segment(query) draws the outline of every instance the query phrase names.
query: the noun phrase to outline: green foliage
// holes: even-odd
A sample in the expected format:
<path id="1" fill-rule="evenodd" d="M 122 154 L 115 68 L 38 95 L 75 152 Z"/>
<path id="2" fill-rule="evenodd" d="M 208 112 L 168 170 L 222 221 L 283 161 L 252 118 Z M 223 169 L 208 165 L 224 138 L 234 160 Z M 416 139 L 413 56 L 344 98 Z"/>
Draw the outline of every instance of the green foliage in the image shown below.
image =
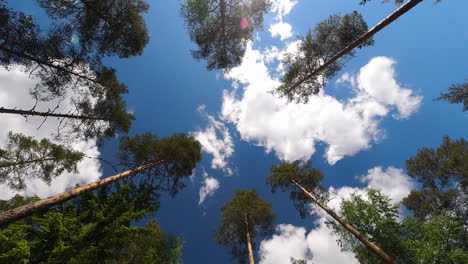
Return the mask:
<path id="1" fill-rule="evenodd" d="M 1 263 L 136 263 L 140 264 L 153 263 L 171 264 L 180 263 L 180 255 L 181 243 L 179 238 L 164 235 L 154 220 L 144 228 L 130 226 L 132 222 L 140 220 L 153 214 L 159 206 L 155 192 L 155 188 L 148 185 L 137 185 L 127 182 L 122 185 L 117 183 L 111 186 L 84 195 L 33 217 L 31 224 L 14 223 L 5 228 L 0 230 L 0 255 Z M 7 204 L 17 203 L 13 201 L 2 203 Z"/>
<path id="2" fill-rule="evenodd" d="M 72 150 L 63 146 L 55 144 L 46 139 L 43 139 L 39 141 L 21 134 L 14 134 L 10 131 L 9 136 L 9 141 L 5 148 L 0 150 L 0 182 L 8 184 L 10 188 L 20 190 L 26 187 L 26 180 L 35 179 L 40 179 L 50 184 L 51 180 L 64 172 L 77 172 L 77 163 L 82 160 L 84 154 L 80 152 Z"/>
<path id="3" fill-rule="evenodd" d="M 290 263 L 293 264 L 307 264 L 307 261 L 304 259 L 295 259 L 292 257 L 290 257 Z"/>
<path id="4" fill-rule="evenodd" d="M 145 23 L 141 14 L 147 11 L 149 6 L 144 0 L 84 0 L 74 1 L 52 0 L 36 0 L 43 7 L 51 18 L 60 21 L 67 20 L 67 26 L 70 26 L 73 32 L 77 34 L 82 50 L 88 52 L 97 52 L 99 56 L 111 56 L 116 55 L 122 58 L 125 58 L 130 56 L 141 55 L 149 39 Z"/>
<path id="5" fill-rule="evenodd" d="M 240 64 L 245 51 L 246 44 L 252 37 L 254 30 L 261 29 L 263 21 L 263 16 L 267 11 L 270 5 L 270 0 L 256 0 L 252 1 L 242 0 L 187 0 L 187 2 L 181 6 L 181 15 L 185 19 L 190 38 L 198 45 L 199 49 L 191 52 L 193 57 L 198 60 L 203 59 L 207 60 L 207 70 L 220 69 L 229 69 Z"/>
<path id="6" fill-rule="evenodd" d="M 468 83 L 464 83 L 462 84 L 453 84 L 453 85 L 449 87 L 449 91 L 448 92 L 443 94 L 435 100 L 442 100 L 447 101 L 451 103 L 463 103 L 463 111 L 467 111 L 468 109 Z"/>
<path id="7" fill-rule="evenodd" d="M 468 215 L 466 206 L 467 202 L 468 174 L 468 143 L 464 139 L 452 140 L 448 137 L 444 137 L 441 145 L 437 149 L 427 148 L 423 148 L 419 149 L 417 155 L 406 161 L 406 166 L 408 171 L 408 175 L 418 180 L 422 185 L 421 190 L 412 190 L 409 196 L 403 199 L 403 204 L 409 209 L 413 210 L 416 217 L 422 219 L 432 215 L 437 215 L 445 212 L 451 214 L 453 213 L 466 222 Z"/>
<path id="8" fill-rule="evenodd" d="M 272 192 L 275 192 L 278 188 L 282 191 L 290 191 L 290 198 L 293 202 L 295 207 L 303 218 L 311 212 L 312 208 L 308 207 L 312 200 L 292 182 L 294 180 L 303 187 L 316 196 L 320 200 L 325 201 L 327 197 L 327 191 L 320 182 L 323 178 L 323 174 L 320 170 L 313 168 L 310 161 L 304 162 L 298 160 L 293 162 L 282 161 L 279 165 L 271 165 L 271 175 L 266 179 L 266 183 L 271 186 Z"/>
<path id="9" fill-rule="evenodd" d="M 313 30 L 309 30 L 305 37 L 299 37 L 298 53 L 294 54 L 288 54 L 283 61 L 286 66 L 286 72 L 282 80 L 282 85 L 276 88 L 275 92 L 290 99 L 307 102 L 309 96 L 318 93 L 328 80 L 336 75 L 344 66 L 346 62 L 355 56 L 355 51 L 349 52 L 333 63 L 328 66 L 325 70 L 309 78 L 293 89 L 292 86 L 304 79 L 336 54 L 356 40 L 363 34 L 369 30 L 367 24 L 363 19 L 361 14 L 354 10 L 353 12 L 342 16 L 336 13 L 318 24 Z M 358 47 L 372 46 L 375 42 L 370 38 Z"/>
<path id="10" fill-rule="evenodd" d="M 201 160 L 201 144 L 191 136 L 184 134 L 175 134 L 171 137 L 159 138 L 155 135 L 150 133 L 139 135 L 132 137 L 122 137 L 120 144 L 120 151 L 118 155 L 121 164 L 125 165 L 130 168 L 134 168 L 140 166 L 157 161 L 165 161 L 157 166 L 142 172 L 147 175 L 147 179 L 157 186 L 162 190 L 169 191 L 170 195 L 174 195 L 186 185 L 181 181 L 190 175 L 198 162 Z"/>
<path id="11" fill-rule="evenodd" d="M 344 219 L 400 263 L 414 264 L 419 263 L 445 263 L 449 264 L 464 263 L 468 262 L 467 243 L 466 238 L 468 234 L 461 221 L 448 215 L 441 215 L 429 219 L 425 221 L 421 221 L 410 216 L 405 217 L 403 221 L 399 221 L 398 206 L 393 205 L 388 197 L 375 190 L 369 189 L 367 193 L 368 200 L 354 193 L 349 200 L 344 200 L 341 204 L 341 214 Z M 328 224 L 339 237 L 337 241 L 343 250 L 353 252 L 361 263 L 377 264 L 384 263 L 371 251 L 340 225 L 334 222 L 328 222 Z"/>
<path id="12" fill-rule="evenodd" d="M 247 255 L 246 237 L 247 231 L 249 231 L 253 248 L 255 248 L 254 238 L 258 236 L 265 236 L 273 233 L 273 224 L 275 216 L 271 209 L 271 203 L 261 199 L 255 189 L 248 191 L 238 190 L 233 199 L 227 202 L 221 209 L 222 213 L 220 225 L 214 234 L 214 240 L 218 243 L 230 247 L 233 258 L 237 259 L 240 263 L 244 263 Z"/>

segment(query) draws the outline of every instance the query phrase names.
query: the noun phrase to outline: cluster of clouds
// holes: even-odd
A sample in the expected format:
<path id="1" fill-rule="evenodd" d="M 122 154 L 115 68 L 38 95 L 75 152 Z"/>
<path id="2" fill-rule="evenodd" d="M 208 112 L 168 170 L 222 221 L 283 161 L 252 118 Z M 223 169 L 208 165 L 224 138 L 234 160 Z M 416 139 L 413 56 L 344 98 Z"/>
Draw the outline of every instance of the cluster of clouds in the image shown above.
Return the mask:
<path id="1" fill-rule="evenodd" d="M 219 189 L 220 185 L 219 180 L 215 179 L 217 178 L 210 177 L 206 171 L 203 171 L 203 184 L 199 191 L 199 200 L 198 204 L 200 205 L 204 202 L 207 197 L 213 196 L 215 192 Z"/>
<path id="2" fill-rule="evenodd" d="M 290 258 L 301 259 L 305 259 L 310 263 L 326 263 L 331 264 L 352 263 L 350 264 L 358 263 L 353 254 L 349 252 L 343 252 L 336 242 L 337 236 L 327 227 L 326 222 L 332 220 L 323 210 L 317 208 L 318 218 L 315 222 L 315 227 L 311 230 L 307 231 L 304 227 L 300 227 L 289 224 L 281 224 L 276 227 L 276 233 L 270 238 L 266 239 L 261 242 L 259 252 L 260 260 L 260 264 L 273 264 L 288 263 Z M 365 188 L 379 189 L 395 203 L 399 202 L 403 198 L 408 195 L 414 184 L 406 174 L 400 169 L 389 167 L 385 169 L 381 167 L 375 167 L 368 170 L 368 174 L 358 177 L 362 182 L 368 185 L 364 188 L 350 187 L 347 186 L 336 189 L 332 187 L 329 188 L 330 195 L 334 198 L 327 205 L 339 213 L 340 203 L 344 200 L 349 199 L 354 192 L 364 197 L 366 196 Z"/>
<path id="3" fill-rule="evenodd" d="M 99 161 L 95 159 L 85 158 L 77 166 L 79 173 L 64 173 L 58 177 L 52 180 L 50 185 L 38 179 L 34 179 L 26 181 L 26 189 L 22 191 L 17 191 L 11 190 L 6 184 L 0 184 L 0 199 L 8 199 L 17 194 L 28 196 L 37 195 L 42 198 L 57 194 L 75 186 L 77 184 L 83 185 L 98 180 L 102 175 Z M 32 108 L 36 102 L 29 93 L 30 89 L 36 85 L 38 80 L 30 75 L 20 66 L 11 66 L 9 70 L 0 67 L 0 107 L 28 110 Z M 21 133 L 37 139 L 47 138 L 54 142 L 56 140 L 50 135 L 56 132 L 57 127 L 59 126 L 60 120 L 55 118 L 49 118 L 41 125 L 44 120 L 42 117 L 36 117 L 30 116 L 26 118 L 20 115 L 10 114 L 1 114 L 0 119 L 0 127 L 3 129 L 0 132 L 0 148 L 7 144 L 9 131 L 16 133 Z M 99 158 L 100 154 L 95 140 L 73 140 L 70 145 L 72 149 L 83 152 L 86 156 Z M 34 110 L 45 112 L 56 108 L 58 102 L 54 100 L 46 102 L 39 102 Z M 71 98 L 66 98 L 55 111 L 60 113 L 69 112 L 71 104 L 67 101 Z"/>

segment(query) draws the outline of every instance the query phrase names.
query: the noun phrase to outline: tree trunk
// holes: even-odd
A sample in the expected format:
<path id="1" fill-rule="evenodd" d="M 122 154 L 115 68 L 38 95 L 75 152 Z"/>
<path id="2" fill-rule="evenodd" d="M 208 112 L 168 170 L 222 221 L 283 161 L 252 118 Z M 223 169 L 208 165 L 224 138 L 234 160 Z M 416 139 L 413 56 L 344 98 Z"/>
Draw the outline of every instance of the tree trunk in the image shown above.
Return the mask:
<path id="1" fill-rule="evenodd" d="M 23 58 L 37 63 L 37 64 L 46 66 L 57 70 L 62 71 L 75 76 L 81 78 L 97 83 L 98 83 L 96 80 L 81 74 L 77 73 L 74 72 L 65 68 L 55 65 L 50 62 L 42 60 L 26 54 L 17 52 L 3 45 L 0 45 L 0 51 L 3 51 L 14 55 Z"/>
<path id="2" fill-rule="evenodd" d="M 373 243 L 357 230 L 334 212 L 333 210 L 323 203 L 316 197 L 308 191 L 293 179 L 292 182 L 307 195 L 320 207 L 331 216 L 358 239 L 364 244 L 372 251 L 380 257 L 385 263 L 394 264 L 399 264 L 395 260 L 391 258 L 388 254 L 379 247 Z"/>
<path id="3" fill-rule="evenodd" d="M 250 264 L 255 264 L 254 259 L 252 246 L 251 241 L 250 233 L 248 225 L 247 215 L 245 213 L 244 215 L 244 222 L 246 230 L 246 239 L 247 247 L 249 258 L 249 260 Z"/>
<path id="4" fill-rule="evenodd" d="M 12 209 L 0 213 L 0 227 L 26 217 L 59 204 L 88 192 L 108 185 L 111 183 L 115 182 L 151 168 L 166 161 L 166 159 L 161 160 L 144 165 L 131 170 L 126 171 L 107 178 L 79 187 L 73 189 L 38 201 L 30 204 L 28 204 Z"/>
<path id="5" fill-rule="evenodd" d="M 66 114 L 61 114 L 50 112 L 40 112 L 29 110 L 25 110 L 9 109 L 1 107 L 0 108 L 0 113 L 13 114 L 17 114 L 25 116 L 33 116 L 52 117 L 69 118 L 73 119 L 88 120 L 94 120 L 111 121 L 108 119 L 101 118 L 89 116 L 74 115 Z"/>
<path id="6" fill-rule="evenodd" d="M 0 168 L 10 167 L 13 166 L 17 166 L 27 164 L 40 162 L 54 160 L 53 158 L 40 158 L 38 159 L 29 160 L 25 161 L 17 162 L 13 162 L 2 164 L 0 164 Z"/>
<path id="7" fill-rule="evenodd" d="M 410 0 L 403 5 L 371 29 L 369 30 L 352 43 L 346 47 L 327 61 L 321 66 L 304 78 L 293 85 L 287 90 L 286 94 L 291 92 L 298 86 L 308 79 L 322 71 L 332 63 L 333 63 L 341 57 L 363 43 L 368 39 L 385 27 L 391 23 L 421 2 L 424 0 Z"/>

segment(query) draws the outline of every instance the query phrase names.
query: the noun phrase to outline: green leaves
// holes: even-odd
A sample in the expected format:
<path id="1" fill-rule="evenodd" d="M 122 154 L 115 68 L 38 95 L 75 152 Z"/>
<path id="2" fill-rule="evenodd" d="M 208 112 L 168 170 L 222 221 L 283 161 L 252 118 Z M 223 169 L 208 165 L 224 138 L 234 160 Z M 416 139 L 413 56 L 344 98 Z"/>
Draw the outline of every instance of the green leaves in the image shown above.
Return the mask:
<path id="1" fill-rule="evenodd" d="M 174 195 L 186 185 L 181 180 L 191 174 L 196 165 L 201 159 L 201 144 L 192 137 L 185 134 L 175 134 L 171 137 L 159 138 L 155 135 L 150 133 L 139 135 L 132 137 L 122 137 L 120 144 L 120 151 L 118 155 L 120 163 L 132 169 L 139 166 L 158 161 L 162 161 L 159 165 L 144 172 L 148 180 L 163 190 L 169 191 L 170 195 Z"/>
<path id="2" fill-rule="evenodd" d="M 444 137 L 439 148 L 435 149 L 429 148 L 423 148 L 419 149 L 417 155 L 408 160 L 406 164 L 409 176 L 415 178 L 423 184 L 421 190 L 412 190 L 409 196 L 404 199 L 403 203 L 408 209 L 413 210 L 416 217 L 423 219 L 428 216 L 443 213 L 441 212 L 453 213 L 462 219 L 466 219 L 468 215 L 466 207 L 466 202 L 468 183 L 468 143 L 463 139 L 453 140 L 448 137 Z"/>
<path id="3" fill-rule="evenodd" d="M 449 264 L 464 263 L 468 260 L 468 255 L 466 251 L 466 238 L 468 234 L 461 221 L 446 214 L 441 214 L 423 221 L 407 215 L 401 222 L 397 206 L 392 204 L 389 198 L 383 195 L 378 191 L 370 189 L 367 192 L 367 199 L 354 193 L 349 200 L 344 200 L 341 204 L 341 214 L 346 221 L 383 249 L 400 263 L 445 263 Z M 333 221 L 328 224 L 339 237 L 337 241 L 343 250 L 354 252 L 361 263 L 384 263 L 341 226 Z"/>
<path id="4" fill-rule="evenodd" d="M 269 0 L 244 1 L 246 0 L 187 0 L 187 2 L 181 6 L 181 15 L 185 20 L 190 38 L 198 45 L 199 49 L 191 52 L 193 57 L 198 60 L 202 59 L 207 60 L 207 70 L 220 69 L 229 69 L 240 64 L 245 51 L 247 41 L 252 40 L 253 30 L 262 28 L 263 16 L 267 11 L 270 5 Z"/>
<path id="5" fill-rule="evenodd" d="M 325 201 L 327 197 L 327 191 L 320 182 L 323 178 L 323 174 L 320 170 L 313 168 L 310 161 L 304 162 L 298 160 L 293 162 L 281 161 L 280 165 L 271 165 L 271 174 L 266 180 L 266 184 L 270 184 L 272 192 L 275 192 L 278 188 L 282 191 L 290 191 L 290 198 L 293 202 L 295 207 L 303 218 L 310 213 L 311 209 L 309 205 L 311 201 L 309 197 L 292 182 L 295 181 L 313 194 L 320 200 Z"/>
<path id="6" fill-rule="evenodd" d="M 340 71 L 347 61 L 354 57 L 355 51 L 351 51 L 340 58 L 335 62 L 330 64 L 325 70 L 312 76 L 308 76 L 320 67 L 324 63 L 357 39 L 368 30 L 367 24 L 363 19 L 361 13 L 354 12 L 341 16 L 337 14 L 332 15 L 327 19 L 319 23 L 313 30 L 309 30 L 305 37 L 299 37 L 299 51 L 295 54 L 288 54 L 283 61 L 286 66 L 286 72 L 282 80 L 282 85 L 275 89 L 275 93 L 290 99 L 307 102 L 309 96 L 318 93 L 328 80 L 333 77 Z M 357 47 L 360 48 L 374 45 L 374 40 L 370 38 Z"/>
<path id="7" fill-rule="evenodd" d="M 216 242 L 230 247 L 232 256 L 236 259 L 243 263 L 247 257 L 246 240 L 246 233 L 249 231 L 254 249 L 256 244 L 252 240 L 257 236 L 265 236 L 273 232 L 273 223 L 275 215 L 271 210 L 271 203 L 265 201 L 260 198 L 257 192 L 254 189 L 250 191 L 237 191 L 233 199 L 227 202 L 221 209 L 222 213 L 220 225 L 213 235 Z"/>
<path id="8" fill-rule="evenodd" d="M 40 179 L 48 183 L 54 178 L 65 172 L 77 172 L 77 163 L 81 161 L 85 154 L 70 149 L 60 145 L 55 144 L 46 139 L 43 139 L 39 141 L 21 134 L 14 134 L 10 131 L 9 136 L 9 141 L 5 149 L 0 149 L 0 182 L 8 184 L 10 188 L 20 190 L 26 188 L 26 180 L 36 179 Z"/>
<path id="9" fill-rule="evenodd" d="M 447 101 L 454 104 L 457 103 L 463 103 L 463 111 L 467 111 L 468 109 L 468 83 L 465 83 L 461 84 L 453 84 L 453 85 L 449 87 L 448 92 L 443 94 L 439 97 L 434 100 L 442 100 Z"/>

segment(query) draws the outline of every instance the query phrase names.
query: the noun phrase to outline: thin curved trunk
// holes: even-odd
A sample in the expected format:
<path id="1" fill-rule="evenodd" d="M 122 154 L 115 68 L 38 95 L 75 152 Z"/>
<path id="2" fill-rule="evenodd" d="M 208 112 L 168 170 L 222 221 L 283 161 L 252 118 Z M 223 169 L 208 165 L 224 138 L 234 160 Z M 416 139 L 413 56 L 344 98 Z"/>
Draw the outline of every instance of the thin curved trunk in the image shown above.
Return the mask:
<path id="1" fill-rule="evenodd" d="M 338 222 L 358 239 L 364 244 L 372 251 L 380 257 L 385 263 L 394 264 L 399 264 L 395 260 L 379 247 L 369 240 L 362 234 L 352 226 L 334 212 L 333 210 L 323 203 L 314 195 L 308 191 L 297 182 L 293 178 L 292 182 L 307 195 L 320 207 Z"/>
<path id="2" fill-rule="evenodd" d="M 150 163 L 112 176 L 77 188 L 49 197 L 30 204 L 28 204 L 12 209 L 0 213 L 0 226 L 8 224 L 54 206 L 93 190 L 104 187 L 112 183 L 154 167 L 166 161 L 166 159 L 162 159 L 162 160 Z"/>
<path id="3" fill-rule="evenodd" d="M 322 71 L 331 64 L 337 60 L 344 55 L 348 53 L 358 46 L 364 43 L 368 39 L 385 27 L 391 23 L 424 0 L 410 0 L 407 2 L 387 17 L 365 33 L 352 43 L 346 47 L 327 61 L 321 66 L 301 80 L 296 83 L 289 88 L 286 93 L 290 93 L 292 91 L 298 86 L 308 79 Z"/>
<path id="4" fill-rule="evenodd" d="M 246 230 L 246 239 L 247 247 L 249 258 L 249 260 L 250 264 L 255 264 L 254 259 L 252 246 L 251 241 L 250 231 L 249 230 L 247 216 L 248 215 L 244 214 L 244 222 Z"/>
<path id="5" fill-rule="evenodd" d="M 0 51 L 3 51 L 14 55 L 31 61 L 35 62 L 40 65 L 44 65 L 51 68 L 70 74 L 75 76 L 81 78 L 97 83 L 100 83 L 96 80 L 91 78 L 64 68 L 53 64 L 51 62 L 45 61 L 23 53 L 17 52 L 11 49 L 4 46 L 5 45 L 0 45 Z"/>
<path id="6" fill-rule="evenodd" d="M 66 114 L 62 114 L 50 112 L 41 112 L 29 110 L 8 109 L 6 108 L 0 107 L 0 113 L 11 114 L 16 114 L 26 116 L 33 116 L 52 117 L 69 118 L 73 119 L 88 120 L 94 120 L 111 121 L 108 119 L 89 116 L 75 115 Z"/>
<path id="7" fill-rule="evenodd" d="M 30 160 L 18 162 L 13 162 L 2 164 L 0 164 L 0 168 L 10 167 L 13 166 L 17 166 L 27 164 L 39 162 L 48 161 L 54 160 L 54 158 L 41 158 L 37 159 Z"/>

